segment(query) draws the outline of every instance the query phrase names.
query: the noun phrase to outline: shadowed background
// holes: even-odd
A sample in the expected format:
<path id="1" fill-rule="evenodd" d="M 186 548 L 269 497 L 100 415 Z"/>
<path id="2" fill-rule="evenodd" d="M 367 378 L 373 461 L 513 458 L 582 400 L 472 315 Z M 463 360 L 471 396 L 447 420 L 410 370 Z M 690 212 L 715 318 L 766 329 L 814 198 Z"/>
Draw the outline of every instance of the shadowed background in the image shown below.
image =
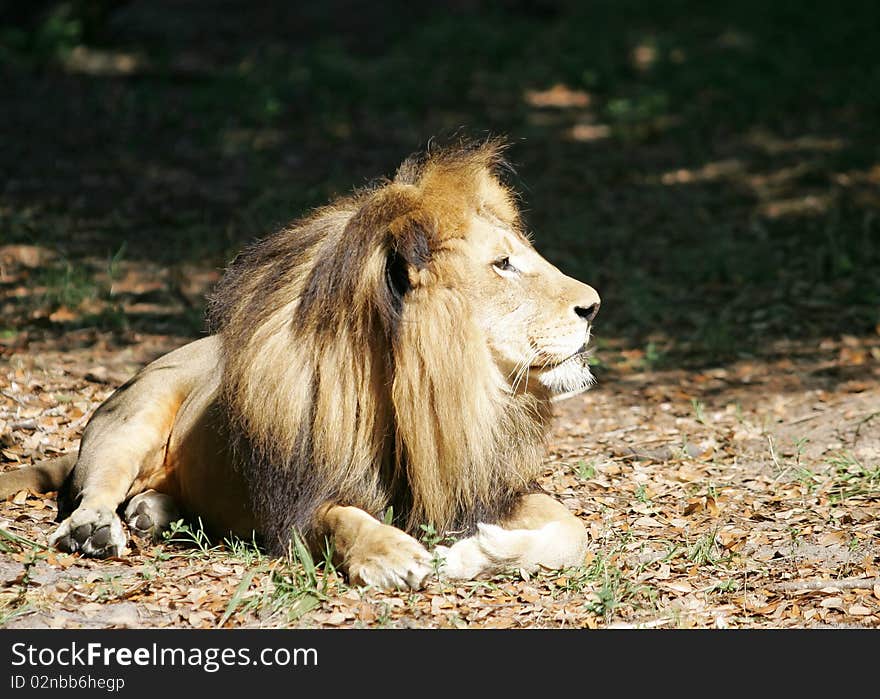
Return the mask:
<path id="1" fill-rule="evenodd" d="M 628 362 L 648 366 L 716 363 L 766 352 L 816 352 L 823 338 L 876 338 L 880 292 L 880 136 L 880 73 L 875 40 L 880 13 L 875 3 L 741 2 L 728 6 L 683 0 L 655 3 L 626 0 L 415 3 L 83 0 L 66 2 L 0 2 L 0 148 L 1 342 L 6 353 L 26 350 L 33 342 L 92 343 L 97 335 L 114 344 L 136 343 L 139 333 L 193 336 L 201 331 L 203 299 L 222 267 L 242 245 L 341 193 L 384 174 L 433 137 L 507 135 L 528 222 L 540 251 L 565 271 L 597 287 L 605 300 L 597 327 L 600 362 L 612 373 Z"/>

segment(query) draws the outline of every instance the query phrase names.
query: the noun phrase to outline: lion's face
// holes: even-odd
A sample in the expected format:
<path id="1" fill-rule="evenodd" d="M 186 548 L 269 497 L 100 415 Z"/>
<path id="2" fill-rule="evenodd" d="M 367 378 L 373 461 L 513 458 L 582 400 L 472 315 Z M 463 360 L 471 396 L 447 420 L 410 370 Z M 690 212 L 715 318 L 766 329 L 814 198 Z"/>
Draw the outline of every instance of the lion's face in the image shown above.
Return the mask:
<path id="1" fill-rule="evenodd" d="M 468 289 L 473 307 L 497 364 L 514 393 L 539 384 L 556 400 L 584 391 L 592 382 L 587 353 L 592 323 L 600 304 L 600 297 L 593 288 L 565 275 L 541 256 L 511 222 L 482 210 L 471 222 L 469 234 L 461 240 L 459 253 L 468 272 Z"/>

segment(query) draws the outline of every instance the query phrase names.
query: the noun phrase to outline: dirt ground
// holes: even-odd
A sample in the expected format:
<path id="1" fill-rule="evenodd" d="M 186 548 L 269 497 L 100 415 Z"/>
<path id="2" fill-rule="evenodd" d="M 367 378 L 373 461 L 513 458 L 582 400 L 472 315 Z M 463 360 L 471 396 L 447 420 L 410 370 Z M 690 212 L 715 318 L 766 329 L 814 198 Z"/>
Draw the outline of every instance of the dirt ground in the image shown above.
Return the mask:
<path id="1" fill-rule="evenodd" d="M 842 3 L 804 10 L 792 3 L 607 0 L 544 2 L 373 3 L 369 15 L 348 0 L 314 3 L 151 0 L 78 3 L 45 1 L 0 13 L 0 464 L 3 471 L 76 448 L 83 427 L 96 406 L 143 364 L 201 334 L 204 299 L 233 253 L 307 210 L 378 176 L 391 174 L 401 159 L 436 136 L 507 134 L 516 186 L 539 251 L 567 273 L 595 286 L 604 299 L 595 330 L 597 387 L 559 406 L 541 483 L 579 515 L 590 530 L 589 553 L 579 568 L 529 577 L 514 571 L 492 580 L 399 594 L 352 588 L 323 561 L 268 558 L 250 542 L 210 542 L 192 525 L 157 545 L 135 541 L 119 560 L 93 561 L 44 548 L 56 514 L 53 496 L 21 492 L 0 506 L 0 627 L 687 627 L 880 627 L 880 157 L 876 3 Z M 86 18 L 71 14 L 79 4 L 96 10 Z"/>
<path id="2" fill-rule="evenodd" d="M 112 561 L 93 561 L 43 550 L 55 516 L 54 498 L 22 492 L 1 507 L 0 529 L 13 536 L 0 542 L 0 607 L 6 627 L 291 626 L 414 627 L 880 627 L 880 389 L 878 385 L 880 338 L 863 341 L 846 337 L 812 347 L 778 346 L 764 349 L 755 360 L 696 370 L 650 369 L 642 352 L 609 347 L 602 351 L 598 387 L 560 405 L 541 484 L 580 516 L 591 531 L 590 549 L 582 568 L 528 577 L 515 571 L 496 579 L 452 586 L 433 580 L 422 593 L 385 593 L 347 586 L 334 572 L 318 569 L 310 580 L 299 562 L 272 561 L 246 546 L 214 546 L 185 533 L 183 542 L 151 545 L 134 541 L 127 556 Z M 134 369 L 187 338 L 137 335 L 125 351 L 92 330 L 67 334 L 63 350 L 39 342 L 25 354 L 13 353 L 0 378 L 0 419 L 5 467 L 73 448 L 90 412 Z"/>

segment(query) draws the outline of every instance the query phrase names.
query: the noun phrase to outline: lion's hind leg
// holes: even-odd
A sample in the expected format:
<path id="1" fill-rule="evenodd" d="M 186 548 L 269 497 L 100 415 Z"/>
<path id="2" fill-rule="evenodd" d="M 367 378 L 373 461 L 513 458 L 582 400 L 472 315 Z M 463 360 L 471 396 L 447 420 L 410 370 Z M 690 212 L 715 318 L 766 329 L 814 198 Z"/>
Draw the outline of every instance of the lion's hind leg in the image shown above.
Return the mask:
<path id="1" fill-rule="evenodd" d="M 587 533 L 583 524 L 560 503 L 545 494 L 529 494 L 521 497 L 512 515 L 499 525 L 479 524 L 477 534 L 457 542 L 450 547 L 436 547 L 435 552 L 441 559 L 440 577 L 465 580 L 488 576 L 512 569 L 534 572 L 542 569 L 551 570 L 577 566 L 583 563 L 587 545 Z"/>
<path id="2" fill-rule="evenodd" d="M 126 518 L 138 525 L 140 516 L 145 514 L 143 531 L 151 533 L 166 525 L 171 512 L 167 501 L 156 494 L 136 500 L 137 496 L 150 488 L 176 493 L 174 474 L 167 468 L 166 451 L 181 405 L 199 385 L 204 384 L 216 369 L 217 339 L 210 337 L 192 343 L 161 357 L 120 388 L 97 409 L 84 430 L 76 463 L 64 490 L 66 494 L 59 502 L 59 511 L 72 511 L 48 541 L 61 550 L 97 557 L 117 556 L 123 552 L 127 539 L 117 510 L 131 497 L 135 504 Z"/>
<path id="3" fill-rule="evenodd" d="M 162 475 L 165 448 L 178 402 L 173 391 L 160 391 L 154 378 L 148 375 L 136 380 L 119 391 L 100 407 L 86 427 L 81 442 L 78 460 L 58 505 L 60 512 L 73 510 L 49 539 L 49 543 L 61 550 L 101 558 L 121 555 L 128 539 L 117 511 L 126 500 L 143 489 L 143 483 Z"/>

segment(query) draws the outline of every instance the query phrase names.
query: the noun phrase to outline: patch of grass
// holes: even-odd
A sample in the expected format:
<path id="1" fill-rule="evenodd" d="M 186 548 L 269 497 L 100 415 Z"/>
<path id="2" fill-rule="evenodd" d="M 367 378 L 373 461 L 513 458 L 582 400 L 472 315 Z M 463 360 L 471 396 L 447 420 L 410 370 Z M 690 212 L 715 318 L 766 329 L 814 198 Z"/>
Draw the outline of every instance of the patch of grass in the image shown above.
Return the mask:
<path id="1" fill-rule="evenodd" d="M 456 539 L 450 535 L 438 532 L 432 523 L 418 525 L 421 533 L 419 539 L 429 550 L 441 544 L 452 544 Z"/>
<path id="2" fill-rule="evenodd" d="M 606 571 L 601 579 L 599 587 L 594 589 L 595 599 L 585 605 L 587 610 L 597 615 L 609 618 L 613 615 L 614 611 L 622 602 L 622 597 L 628 583 L 624 581 L 621 571 L 615 568 Z"/>
<path id="3" fill-rule="evenodd" d="M 293 534 L 286 556 L 274 559 L 266 556 L 256 539 L 244 540 L 237 537 L 228 537 L 216 544 L 206 533 L 200 520 L 196 524 L 177 520 L 164 535 L 167 542 L 181 545 L 188 550 L 180 552 L 156 551 L 157 560 L 166 560 L 177 555 L 201 559 L 220 559 L 243 564 L 246 571 L 229 601 L 218 625 L 223 626 L 235 615 L 258 614 L 262 617 L 280 617 L 286 623 L 292 622 L 319 606 L 332 593 L 341 593 L 346 589 L 333 563 L 333 548 L 328 542 L 321 558 L 317 563 L 300 536 Z"/>
<path id="4" fill-rule="evenodd" d="M 593 461 L 588 462 L 584 460 L 579 460 L 575 466 L 575 474 L 580 478 L 584 480 L 590 480 L 596 477 L 596 469 Z"/>
<path id="5" fill-rule="evenodd" d="M 293 534 L 286 557 L 271 560 L 262 554 L 256 544 L 240 541 L 233 543 L 230 552 L 248 565 L 246 571 L 229 601 L 217 626 L 223 626 L 235 615 L 258 614 L 262 619 L 279 618 L 287 624 L 295 621 L 316 608 L 332 594 L 340 594 L 347 589 L 333 563 L 333 549 L 328 543 L 324 550 L 322 559 L 317 563 L 300 536 Z"/>
<path id="6" fill-rule="evenodd" d="M 801 458 L 810 440 L 806 437 L 802 437 L 794 440 L 793 444 L 795 449 L 795 467 L 800 469 L 801 465 Z"/>
<path id="7" fill-rule="evenodd" d="M 247 568 L 262 562 L 265 558 L 265 554 L 260 547 L 256 540 L 256 534 L 249 540 L 245 540 L 238 537 L 228 537 L 224 538 L 224 545 L 228 550 L 230 556 L 242 562 Z"/>
<path id="8" fill-rule="evenodd" d="M 269 592 L 261 598 L 257 598 L 258 605 L 271 615 L 279 615 L 289 622 L 294 621 L 320 605 L 322 601 L 327 599 L 332 587 L 333 592 L 340 593 L 345 589 L 340 577 L 332 563 L 333 553 L 329 543 L 324 552 L 323 559 L 317 564 L 300 537 L 294 533 L 287 557 L 277 562 L 271 569 Z"/>
<path id="9" fill-rule="evenodd" d="M 691 399 L 691 405 L 693 409 L 695 418 L 700 424 L 706 425 L 704 405 L 700 400 L 696 399 Z"/>
<path id="10" fill-rule="evenodd" d="M 654 592 L 648 585 L 631 583 L 630 577 L 616 563 L 616 555 L 622 551 L 623 543 L 610 550 L 598 553 L 589 565 L 568 569 L 555 573 L 557 590 L 568 593 L 573 593 L 589 597 L 584 606 L 586 610 L 610 620 L 618 609 L 625 605 L 637 608 L 643 607 L 646 600 L 650 602 Z"/>
<path id="11" fill-rule="evenodd" d="M 819 488 L 823 480 L 821 476 L 807 468 L 801 467 L 796 472 L 795 477 L 800 484 L 805 487 L 808 495 L 814 494 Z"/>
<path id="12" fill-rule="evenodd" d="M 730 578 L 730 579 L 716 583 L 705 591 L 709 594 L 715 593 L 718 594 L 726 594 L 735 592 L 739 590 L 742 584 L 734 578 Z"/>
<path id="13" fill-rule="evenodd" d="M 737 333 L 733 325 L 720 322 L 718 318 L 710 317 L 699 329 L 693 338 L 696 352 L 702 355 L 715 358 L 716 361 L 736 357 L 742 345 L 742 339 Z"/>
<path id="14" fill-rule="evenodd" d="M 721 558 L 716 541 L 717 529 L 713 529 L 697 538 L 695 542 L 688 547 L 687 558 L 698 566 L 716 564 Z"/>
<path id="15" fill-rule="evenodd" d="M 828 460 L 832 470 L 831 474 L 832 482 L 829 491 L 829 498 L 834 505 L 854 497 L 860 497 L 875 498 L 880 497 L 880 466 L 869 468 L 850 453 L 844 452 Z"/>
<path id="16" fill-rule="evenodd" d="M 663 131 L 670 122 L 669 107 L 669 97 L 664 91 L 655 89 L 644 89 L 633 95 L 609 99 L 605 107 L 604 115 L 612 127 L 613 134 L 624 143 L 636 143 L 645 141 Z"/>
<path id="17" fill-rule="evenodd" d="M 29 32 L 17 27 L 0 27 L 0 60 L 4 59 L 39 66 L 64 58 L 76 46 L 82 41 L 84 27 L 71 2 L 61 2 L 54 5 L 42 18 L 33 30 Z"/>
<path id="18" fill-rule="evenodd" d="M 177 544 L 182 550 L 158 549 L 154 552 L 158 560 L 165 560 L 177 556 L 194 558 L 228 557 L 249 565 L 259 563 L 266 558 L 255 537 L 248 541 L 231 535 L 219 542 L 213 540 L 206 531 L 200 517 L 195 523 L 180 519 L 171 523 L 168 530 L 162 532 L 162 539 L 169 544 Z"/>
<path id="19" fill-rule="evenodd" d="M 0 596 L 0 627 L 16 616 L 26 613 L 31 607 L 27 595 L 31 582 L 30 574 L 33 567 L 40 559 L 44 558 L 47 551 L 47 547 L 29 539 L 0 528 L 0 553 L 7 554 L 18 554 L 23 570 L 14 585 L 10 586 L 10 596 Z"/>
<path id="20" fill-rule="evenodd" d="M 301 538 L 295 535 L 292 541 L 286 558 L 272 569 L 271 574 L 272 589 L 269 595 L 267 606 L 272 613 L 280 614 L 290 621 L 296 620 L 319 605 L 325 598 L 330 579 L 327 575 L 318 575 L 318 567 Z M 327 571 L 333 570 L 329 555 L 324 561 Z"/>
<path id="21" fill-rule="evenodd" d="M 223 551 L 222 545 L 213 543 L 204 528 L 201 518 L 198 518 L 197 523 L 191 523 L 181 519 L 171 523 L 169 529 L 162 534 L 164 540 L 170 543 L 184 545 L 188 550 L 184 555 L 191 557 L 203 557 Z M 170 557 L 169 553 L 164 555 Z"/>
<path id="22" fill-rule="evenodd" d="M 82 326 L 102 328 L 102 330 L 117 331 L 122 331 L 127 329 L 130 325 L 128 317 L 120 305 L 113 305 L 108 307 L 102 308 L 100 312 L 95 314 L 91 313 L 82 315 L 79 322 Z"/>
<path id="23" fill-rule="evenodd" d="M 44 288 L 42 295 L 43 303 L 52 307 L 64 306 L 71 308 L 78 308 L 84 301 L 95 298 L 101 293 L 101 288 L 90 269 L 85 266 L 66 260 L 59 266 L 53 266 L 40 269 L 34 276 L 33 280 L 36 285 Z"/>
<path id="24" fill-rule="evenodd" d="M 0 527 L 0 553 L 20 553 L 26 551 L 47 551 L 48 547 L 37 542 L 4 529 Z"/>
<path id="25" fill-rule="evenodd" d="M 0 598 L 0 629 L 17 617 L 26 614 L 34 608 L 30 603 L 21 603 L 14 597 L 8 598 Z"/>
<path id="26" fill-rule="evenodd" d="M 102 603 L 112 602 L 124 595 L 125 589 L 124 578 L 120 575 L 116 575 L 111 573 L 107 573 L 102 576 L 101 580 L 94 583 L 94 587 L 90 596 L 90 600 L 95 602 Z"/>
<path id="27" fill-rule="evenodd" d="M 679 458 L 685 460 L 689 460 L 692 458 L 688 448 L 689 444 L 689 439 L 687 434 L 682 435 L 682 443 L 676 448 L 679 453 Z"/>
<path id="28" fill-rule="evenodd" d="M 665 359 L 665 353 L 661 351 L 658 345 L 653 341 L 649 341 L 645 346 L 643 362 L 646 368 L 651 369 L 655 369 L 661 366 Z"/>

